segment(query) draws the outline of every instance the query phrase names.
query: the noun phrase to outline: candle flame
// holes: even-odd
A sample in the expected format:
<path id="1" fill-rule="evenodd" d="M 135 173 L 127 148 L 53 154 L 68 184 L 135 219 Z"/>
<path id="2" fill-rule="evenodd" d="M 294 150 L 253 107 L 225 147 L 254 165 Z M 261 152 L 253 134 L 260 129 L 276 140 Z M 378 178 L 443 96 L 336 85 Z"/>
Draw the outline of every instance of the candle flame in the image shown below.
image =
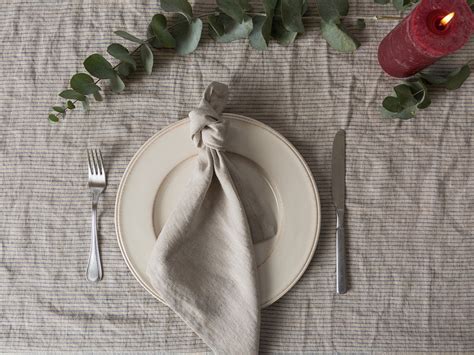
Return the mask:
<path id="1" fill-rule="evenodd" d="M 443 26 L 447 26 L 450 21 L 452 20 L 455 15 L 455 12 L 451 12 L 440 20 L 440 24 Z"/>

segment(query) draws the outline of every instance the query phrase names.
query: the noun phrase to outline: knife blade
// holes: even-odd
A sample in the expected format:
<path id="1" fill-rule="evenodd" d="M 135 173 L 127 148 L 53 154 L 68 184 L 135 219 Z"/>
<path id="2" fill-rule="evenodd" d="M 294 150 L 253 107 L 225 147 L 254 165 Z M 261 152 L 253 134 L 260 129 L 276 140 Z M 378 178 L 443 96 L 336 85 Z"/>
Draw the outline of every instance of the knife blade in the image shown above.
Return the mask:
<path id="1" fill-rule="evenodd" d="M 345 189 L 345 130 L 339 130 L 334 138 L 332 156 L 332 193 L 333 201 L 336 211 L 336 292 L 339 294 L 343 294 L 347 291 L 345 253 L 344 221 Z"/>

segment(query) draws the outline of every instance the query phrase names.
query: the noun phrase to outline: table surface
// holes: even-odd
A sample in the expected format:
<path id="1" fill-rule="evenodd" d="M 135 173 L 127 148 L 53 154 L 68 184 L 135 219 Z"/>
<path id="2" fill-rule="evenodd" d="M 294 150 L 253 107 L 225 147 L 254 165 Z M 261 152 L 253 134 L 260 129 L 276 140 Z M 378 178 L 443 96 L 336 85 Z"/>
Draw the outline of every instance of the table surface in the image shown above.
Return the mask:
<path id="1" fill-rule="evenodd" d="M 148 21 L 159 10 L 157 1 L 75 1 L 29 0 L 4 2 L 0 16 L 0 168 L 0 350 L 177 351 L 208 351 L 204 343 L 169 309 L 155 300 L 138 284 L 124 263 L 116 239 L 114 225 L 115 195 L 125 167 L 139 147 L 158 130 L 183 117 L 198 103 L 200 94 L 212 79 L 230 85 L 230 100 L 226 111 L 256 118 L 276 129 L 293 143 L 307 161 L 315 177 L 321 197 L 322 227 L 316 254 L 303 278 L 280 300 L 262 312 L 261 352 L 326 351 L 474 351 L 474 150 L 472 138 L 474 117 L 474 78 L 469 79 L 458 92 L 433 91 L 433 105 L 411 121 L 381 119 L 378 105 L 397 82 L 383 74 L 376 61 L 377 44 L 398 21 L 374 21 L 373 15 L 398 15 L 390 7 L 378 5 L 368 0 L 352 1 L 347 24 L 363 45 L 355 54 L 337 54 L 320 37 L 314 1 L 309 1 L 313 16 L 307 20 L 307 32 L 288 48 L 273 43 L 267 52 L 254 51 L 245 40 L 230 44 L 216 44 L 205 35 L 197 52 L 182 58 L 169 51 L 157 51 L 156 69 L 149 77 L 140 70 L 127 81 L 127 90 L 114 96 L 105 88 L 105 102 L 93 105 L 88 115 L 78 110 L 57 126 L 47 123 L 48 108 L 57 101 L 56 94 L 67 87 L 70 76 L 81 69 L 83 59 L 94 52 L 105 53 L 107 45 L 115 41 L 126 44 L 112 32 L 121 28 L 138 35 L 145 33 Z M 332 137 L 339 128 L 347 129 L 347 259 L 350 290 L 345 296 L 335 295 L 335 217 L 331 203 L 330 181 Z M 90 198 L 86 185 L 86 150 L 89 146 L 102 148 L 110 183 L 100 203 L 99 226 L 105 279 L 97 285 L 86 282 L 84 273 L 89 250 Z M 473 43 L 436 66 L 446 71 L 474 57 Z M 212 11 L 213 1 L 196 1 L 195 14 Z M 366 30 L 355 29 L 356 18 L 367 18 Z"/>

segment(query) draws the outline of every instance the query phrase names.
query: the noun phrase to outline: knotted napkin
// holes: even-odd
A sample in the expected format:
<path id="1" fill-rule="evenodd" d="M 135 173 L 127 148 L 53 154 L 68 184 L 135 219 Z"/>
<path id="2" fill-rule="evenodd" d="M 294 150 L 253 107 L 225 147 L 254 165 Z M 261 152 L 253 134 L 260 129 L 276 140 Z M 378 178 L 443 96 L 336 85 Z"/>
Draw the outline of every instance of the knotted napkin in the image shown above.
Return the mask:
<path id="1" fill-rule="evenodd" d="M 191 137 L 199 152 L 195 170 L 183 196 L 167 221 L 157 239 L 148 264 L 147 273 L 152 283 L 166 304 L 178 314 L 207 344 L 217 354 L 251 354 L 258 353 L 260 317 L 256 266 L 250 225 L 254 223 L 247 218 L 255 219 L 255 214 L 246 215 L 244 200 L 251 201 L 238 193 L 243 187 L 233 176 L 236 170 L 225 151 L 226 134 L 228 123 L 221 115 L 227 100 L 228 90 L 226 85 L 214 81 L 206 89 L 198 108 L 189 113 Z"/>

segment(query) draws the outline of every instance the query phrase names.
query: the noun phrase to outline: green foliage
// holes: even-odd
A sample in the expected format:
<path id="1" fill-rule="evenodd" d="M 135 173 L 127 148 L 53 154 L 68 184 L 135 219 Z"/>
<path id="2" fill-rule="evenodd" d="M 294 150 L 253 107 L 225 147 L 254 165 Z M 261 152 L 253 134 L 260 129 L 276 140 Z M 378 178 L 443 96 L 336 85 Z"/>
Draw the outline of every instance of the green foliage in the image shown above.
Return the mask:
<path id="1" fill-rule="evenodd" d="M 337 24 L 335 23 L 322 21 L 321 26 L 321 30 L 323 38 L 327 41 L 330 46 L 337 50 L 341 52 L 346 53 L 354 52 L 361 44 L 349 34 L 345 27 L 342 23 Z"/>
<path id="2" fill-rule="evenodd" d="M 168 12 L 179 13 L 185 17 L 189 23 L 192 21 L 193 17 L 192 7 L 191 6 L 187 0 L 161 0 L 161 7 L 162 7 L 164 11 Z"/>
<path id="3" fill-rule="evenodd" d="M 360 30 L 362 30 L 366 28 L 366 23 L 364 19 L 363 18 L 359 18 L 358 20 L 357 18 L 356 27 Z"/>
<path id="4" fill-rule="evenodd" d="M 275 6 L 271 32 L 271 36 L 276 39 L 279 44 L 284 45 L 288 45 L 294 42 L 298 34 L 298 32 L 291 30 L 292 26 L 288 22 L 288 17 L 289 16 L 284 16 L 282 12 L 283 6 L 282 0 L 278 0 Z M 300 2 L 299 1 L 295 3 L 299 6 L 299 12 L 303 15 L 307 10 L 307 1 Z M 284 18 L 286 17 L 286 21 Z"/>
<path id="5" fill-rule="evenodd" d="M 225 14 L 220 14 L 218 15 L 210 15 L 208 19 L 211 32 L 210 30 L 211 35 L 217 42 L 226 43 L 241 39 L 248 38 L 253 28 L 253 23 L 252 18 L 247 16 L 241 23 L 235 21 L 229 16 Z"/>
<path id="6" fill-rule="evenodd" d="M 59 96 L 65 99 L 68 99 L 80 101 L 84 101 L 86 98 L 84 95 L 74 90 L 68 89 L 69 90 L 65 90 L 60 93 Z"/>
<path id="7" fill-rule="evenodd" d="M 249 41 L 252 47 L 258 50 L 263 50 L 267 49 L 271 34 L 272 22 L 268 16 L 264 15 L 261 15 L 252 17 L 252 30 L 249 36 Z"/>
<path id="8" fill-rule="evenodd" d="M 53 114 L 49 114 L 48 117 L 49 121 L 53 123 L 57 123 L 59 121 L 59 117 L 57 115 Z"/>
<path id="9" fill-rule="evenodd" d="M 89 111 L 89 99 L 86 97 L 84 101 L 81 101 L 82 107 L 83 105 L 83 109 L 85 112 Z"/>
<path id="10" fill-rule="evenodd" d="M 80 93 L 84 95 L 94 94 L 95 93 L 99 91 L 100 91 L 100 87 L 95 84 L 94 80 L 90 75 L 83 73 L 80 73 L 76 74 L 71 78 L 70 83 L 71 88 Z"/>
<path id="11" fill-rule="evenodd" d="M 63 115 L 66 111 L 64 107 L 60 106 L 54 106 L 52 107 L 54 111 L 61 113 L 63 113 Z"/>
<path id="12" fill-rule="evenodd" d="M 146 73 L 150 75 L 152 71 L 153 67 L 154 59 L 153 53 L 151 49 L 148 44 L 146 44 L 141 47 L 140 52 L 141 59 Z"/>
<path id="13" fill-rule="evenodd" d="M 153 16 L 150 27 L 154 36 L 160 45 L 160 47 L 169 48 L 176 48 L 176 41 L 168 30 L 167 27 L 167 22 L 166 17 L 160 14 L 157 14 Z"/>
<path id="14" fill-rule="evenodd" d="M 120 44 L 116 43 L 112 43 L 114 44 L 109 45 L 107 49 L 107 51 L 110 55 L 124 63 L 128 64 L 133 70 L 136 70 L 136 62 L 132 56 L 130 54 L 127 48 L 126 48 Z"/>
<path id="15" fill-rule="evenodd" d="M 110 79 L 115 78 L 116 74 L 112 66 L 102 55 L 98 54 L 94 54 L 85 59 L 83 64 L 86 70 L 93 76 L 100 79 Z"/>
<path id="16" fill-rule="evenodd" d="M 172 30 L 172 34 L 176 41 L 176 52 L 180 55 L 186 55 L 192 53 L 197 47 L 201 38 L 203 24 L 201 19 L 197 18 L 189 22 L 181 22 L 176 25 Z"/>
<path id="17" fill-rule="evenodd" d="M 467 64 L 464 65 L 445 76 L 434 75 L 429 73 L 421 73 L 418 75 L 431 85 L 436 85 L 447 89 L 448 90 L 455 90 L 462 86 L 466 79 L 470 76 L 471 72 L 469 65 Z"/>
<path id="18" fill-rule="evenodd" d="M 222 13 L 232 18 L 235 22 L 240 23 L 247 19 L 246 11 L 250 9 L 247 1 L 237 0 L 216 0 L 217 7 Z"/>
<path id="19" fill-rule="evenodd" d="M 470 66 L 466 64 L 446 75 L 441 75 L 437 74 L 420 72 L 413 77 L 408 79 L 404 83 L 394 87 L 395 96 L 389 96 L 384 99 L 382 103 L 382 114 L 388 118 L 409 119 L 415 117 L 418 110 L 428 108 L 432 102 L 428 91 L 432 87 L 440 87 L 449 90 L 456 90 L 466 81 L 470 74 Z"/>
<path id="20" fill-rule="evenodd" d="M 302 17 L 303 14 L 302 11 L 305 0 L 280 0 L 282 21 L 284 26 L 289 32 L 293 32 L 302 33 L 304 32 L 304 27 Z"/>
<path id="21" fill-rule="evenodd" d="M 63 106 L 55 106 L 59 115 L 65 115 L 66 111 L 75 109 L 77 100 L 81 102 L 86 111 L 89 106 L 91 96 L 97 101 L 102 101 L 101 89 L 98 83 L 106 79 L 112 92 L 122 92 L 125 88 L 125 79 L 137 70 L 140 60 L 146 73 L 151 74 L 154 62 L 153 48 L 160 49 L 164 48 L 173 49 L 180 55 L 187 55 L 195 51 L 201 39 L 203 27 L 202 17 L 207 16 L 209 33 L 215 41 L 225 43 L 248 38 L 251 46 L 258 50 L 266 50 L 272 38 L 282 45 L 291 45 L 299 34 L 304 32 L 304 15 L 308 8 L 308 0 L 262 0 L 264 13 L 250 13 L 251 9 L 248 0 L 216 0 L 216 10 L 210 14 L 195 16 L 188 0 L 161 0 L 161 8 L 166 12 L 174 13 L 172 25 L 162 13 L 155 14 L 148 25 L 146 39 L 141 39 L 123 30 L 113 32 L 121 38 L 137 44 L 136 48 L 130 50 L 120 43 L 113 43 L 107 47 L 107 53 L 119 62 L 114 65 L 100 54 L 93 54 L 86 58 L 83 64 L 88 73 L 77 73 L 70 79 L 70 88 L 61 92 L 59 96 L 67 100 Z M 358 42 L 352 38 L 341 22 L 341 18 L 347 15 L 349 7 L 347 0 L 317 0 L 319 9 L 323 17 L 322 34 L 331 46 L 343 52 L 350 52 L 358 48 Z"/>
<path id="22" fill-rule="evenodd" d="M 125 89 L 125 85 L 123 81 L 119 75 L 116 75 L 110 79 L 110 83 L 112 91 L 116 93 L 118 93 L 124 90 Z"/>
<path id="23" fill-rule="evenodd" d="M 415 5 L 415 4 L 419 2 L 419 0 L 374 0 L 375 3 L 383 5 L 389 4 L 391 3 L 393 7 L 399 11 L 403 11 L 408 9 Z"/>
<path id="24" fill-rule="evenodd" d="M 114 33 L 119 36 L 130 41 L 140 44 L 144 43 L 144 41 L 130 34 L 125 31 L 119 30 L 120 31 L 115 31 Z"/>
<path id="25" fill-rule="evenodd" d="M 93 96 L 96 101 L 103 101 L 102 94 L 101 96 L 100 92 L 97 92 L 93 93 Z"/>
<path id="26" fill-rule="evenodd" d="M 258 50 L 264 50 L 268 48 L 268 46 L 272 32 L 272 24 L 276 6 L 278 1 L 276 0 L 264 0 L 263 3 L 265 11 L 265 15 L 255 15 L 252 19 L 252 30 L 249 36 L 249 41 L 252 47 Z"/>
<path id="27" fill-rule="evenodd" d="M 354 38 L 350 34 L 342 22 L 342 17 L 347 15 L 349 8 L 348 0 L 318 0 L 316 1 L 321 18 L 321 30 L 323 38 L 327 41 L 329 45 L 338 51 L 346 53 L 355 51 L 361 44 Z"/>

